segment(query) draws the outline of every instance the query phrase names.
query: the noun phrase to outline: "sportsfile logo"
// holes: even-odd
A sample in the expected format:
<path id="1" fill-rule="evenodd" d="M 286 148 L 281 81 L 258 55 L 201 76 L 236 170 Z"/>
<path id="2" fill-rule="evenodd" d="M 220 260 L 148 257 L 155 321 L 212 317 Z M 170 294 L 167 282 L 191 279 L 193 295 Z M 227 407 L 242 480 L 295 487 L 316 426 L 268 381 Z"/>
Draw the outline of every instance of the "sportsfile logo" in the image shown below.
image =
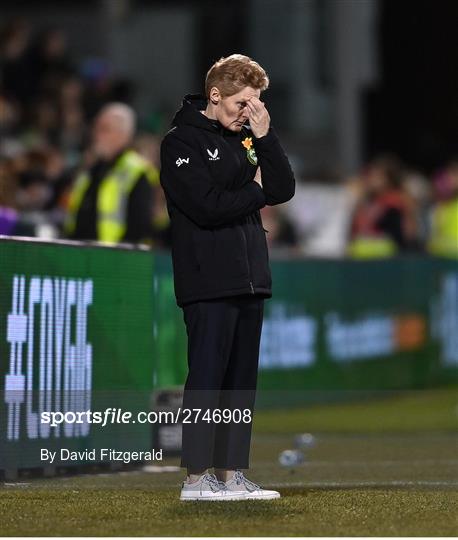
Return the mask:
<path id="1" fill-rule="evenodd" d="M 93 282 L 89 279 L 84 280 L 33 276 L 29 279 L 23 275 L 15 275 L 13 279 L 11 309 L 7 316 L 7 340 L 10 351 L 9 371 L 5 379 L 5 402 L 7 406 L 6 440 L 19 440 L 21 433 L 21 418 L 26 422 L 26 437 L 30 439 L 49 438 L 51 434 L 51 425 L 40 422 L 41 414 L 46 411 L 84 411 L 91 407 L 92 347 L 87 341 L 88 310 L 93 301 Z M 53 427 L 53 437 L 79 437 L 88 435 L 89 423 L 74 424 Z"/>

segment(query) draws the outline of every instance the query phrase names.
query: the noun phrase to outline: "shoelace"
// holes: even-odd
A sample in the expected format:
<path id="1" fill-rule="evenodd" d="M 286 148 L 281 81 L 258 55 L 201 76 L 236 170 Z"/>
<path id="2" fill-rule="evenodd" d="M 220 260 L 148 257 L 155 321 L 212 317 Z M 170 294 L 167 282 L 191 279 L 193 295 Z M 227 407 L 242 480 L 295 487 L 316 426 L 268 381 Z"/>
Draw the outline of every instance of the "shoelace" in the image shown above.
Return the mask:
<path id="1" fill-rule="evenodd" d="M 220 491 L 221 487 L 219 482 L 214 474 L 207 473 L 202 477 L 201 486 L 201 493 L 202 491 L 202 485 L 206 482 L 209 486 L 210 488 L 213 492 Z"/>
<path id="2" fill-rule="evenodd" d="M 235 471 L 234 476 L 235 482 L 236 480 L 237 485 L 244 484 L 244 485 L 248 491 L 254 491 L 260 489 L 261 489 L 260 486 L 251 481 L 245 477 L 242 471 Z"/>

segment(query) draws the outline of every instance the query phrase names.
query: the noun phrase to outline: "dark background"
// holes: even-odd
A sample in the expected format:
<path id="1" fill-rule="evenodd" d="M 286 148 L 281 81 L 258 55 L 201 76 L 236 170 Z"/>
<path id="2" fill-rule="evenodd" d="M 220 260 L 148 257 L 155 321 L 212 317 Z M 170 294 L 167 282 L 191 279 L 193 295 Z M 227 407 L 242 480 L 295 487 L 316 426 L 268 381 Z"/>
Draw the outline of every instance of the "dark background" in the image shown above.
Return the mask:
<path id="1" fill-rule="evenodd" d="M 407 161 L 420 168 L 430 171 L 441 163 L 458 154 L 458 48 L 456 44 L 456 32 L 458 20 L 458 2 L 452 0 L 409 2 L 401 2 L 394 0 L 384 0 L 380 6 L 380 18 L 378 39 L 380 68 L 382 76 L 380 84 L 366 94 L 362 104 L 365 115 L 366 154 L 375 154 L 382 150 L 394 151 Z"/>
<path id="2" fill-rule="evenodd" d="M 456 30 L 458 23 L 458 2 L 454 0 L 421 0 L 414 2 L 391 0 L 90 0 L 66 3 L 48 0 L 38 3 L 34 1 L 10 2 L 2 6 L 0 25 L 19 15 L 37 28 L 49 25 L 58 25 L 67 33 L 72 51 L 81 63 L 89 57 L 103 58 L 118 73 L 131 81 L 127 89 L 137 110 L 145 117 L 159 111 L 164 119 L 163 131 L 185 93 L 202 91 L 206 70 L 219 57 L 238 51 L 252 56 L 265 67 L 271 78 L 271 86 L 264 96 L 276 125 L 295 153 L 303 158 L 305 170 L 331 169 L 349 175 L 373 156 L 386 151 L 394 152 L 408 165 L 429 174 L 458 154 L 458 92 Z"/>

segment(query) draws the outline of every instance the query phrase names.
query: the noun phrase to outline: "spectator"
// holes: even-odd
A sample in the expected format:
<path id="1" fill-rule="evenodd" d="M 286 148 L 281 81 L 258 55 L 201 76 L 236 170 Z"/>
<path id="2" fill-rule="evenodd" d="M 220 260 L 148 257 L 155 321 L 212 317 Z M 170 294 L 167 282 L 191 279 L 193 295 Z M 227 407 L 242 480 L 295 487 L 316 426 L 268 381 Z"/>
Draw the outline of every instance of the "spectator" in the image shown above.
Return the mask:
<path id="1" fill-rule="evenodd" d="M 1 115 L 0 130 L 0 150 L 3 155 L 8 154 L 11 147 L 16 148 L 20 145 L 17 135 L 17 131 L 21 120 L 20 115 L 21 114 L 19 105 L 11 100 L 7 98 L 5 94 L 0 93 L 0 111 Z"/>
<path id="2" fill-rule="evenodd" d="M 427 243 L 429 232 L 429 211 L 431 204 L 432 187 L 429 179 L 418 171 L 410 170 L 405 173 L 403 180 L 403 187 L 405 191 L 411 199 L 413 211 L 413 219 L 412 221 L 414 234 L 417 238 L 417 249 L 423 251 Z"/>
<path id="3" fill-rule="evenodd" d="M 84 90 L 84 86 L 81 80 L 75 76 L 71 76 L 63 81 L 59 93 L 60 129 L 58 137 L 58 143 L 65 154 L 65 161 L 69 166 L 73 166 L 77 164 L 86 141 L 86 116 L 83 106 Z"/>
<path id="4" fill-rule="evenodd" d="M 39 161 L 38 155 L 26 154 L 19 158 L 13 159 L 3 159 L 0 163 L 0 234 L 15 236 L 55 237 L 57 233 L 56 229 L 48 223 L 46 215 L 43 211 L 45 205 L 49 197 L 49 187 L 42 171 L 37 165 Z"/>
<path id="5" fill-rule="evenodd" d="M 431 229 L 428 247 L 430 252 L 439 256 L 458 258 L 458 161 L 452 161 L 445 169 L 437 174 L 434 180 L 434 185 L 436 198 L 436 202 L 431 211 Z"/>
<path id="6" fill-rule="evenodd" d="M 7 99 L 17 101 L 20 105 L 25 105 L 30 98 L 31 86 L 30 73 L 30 62 L 27 54 L 29 45 L 30 35 L 30 30 L 28 25 L 24 20 L 17 19 L 6 25 L 0 34 L 0 63 L 2 75 L 1 82 L 3 91 Z"/>
<path id="7" fill-rule="evenodd" d="M 30 92 L 35 91 L 37 95 L 57 95 L 63 80 L 67 77 L 75 73 L 75 69 L 67 49 L 67 39 L 65 34 L 60 28 L 50 28 L 43 31 L 30 51 L 30 62 L 29 62 L 31 82 L 31 87 Z"/>
<path id="8" fill-rule="evenodd" d="M 364 172 L 361 179 L 362 187 L 362 196 L 353 215 L 350 234 L 351 238 L 348 251 L 351 256 L 359 258 L 386 257 L 411 249 L 414 244 L 416 232 L 412 200 L 401 187 L 402 177 L 402 169 L 397 159 L 390 156 L 378 158 L 370 163 Z"/>
<path id="9" fill-rule="evenodd" d="M 42 98 L 31 103 L 28 110 L 28 126 L 23 131 L 21 138 L 26 147 L 35 149 L 45 146 L 49 143 L 56 144 L 58 143 L 60 125 L 58 111 L 52 99 L 48 98 Z"/>
<path id="10" fill-rule="evenodd" d="M 0 162 L 0 235 L 14 235 L 19 218 L 19 215 L 16 208 L 16 202 L 15 197 L 17 189 L 17 180 L 13 172 L 10 162 L 4 160 Z"/>
<path id="11" fill-rule="evenodd" d="M 153 246 L 164 249 L 171 249 L 171 226 L 167 208 L 165 196 L 163 190 L 159 184 L 153 187 L 153 209 L 151 223 L 152 231 L 151 231 Z M 145 133 L 136 138 L 134 146 L 137 151 L 155 167 L 159 170 L 160 162 L 160 141 L 157 136 Z"/>
<path id="12" fill-rule="evenodd" d="M 50 28 L 32 36 L 28 23 L 18 19 L 6 24 L 0 32 L 0 106 L 2 119 L 0 126 L 0 166 L 2 197 L 0 201 L 3 233 L 30 236 L 55 236 L 57 229 L 62 231 L 77 166 L 82 166 L 88 135 L 88 118 L 92 118 L 109 100 L 120 101 L 131 99 L 134 88 L 129 80 L 115 78 L 108 69 L 85 80 L 78 74 L 67 46 L 67 37 L 60 28 Z M 157 235 L 165 245 L 167 224 L 161 218 L 161 202 L 158 197 L 156 218 L 145 210 L 151 200 L 150 193 L 155 178 L 158 185 L 158 171 L 145 164 L 145 174 L 135 182 L 129 201 L 128 229 L 123 239 L 135 241 L 141 236 L 151 237 L 154 223 L 159 223 Z M 118 150 L 119 156 L 101 155 L 91 149 L 92 160 L 88 166 L 88 172 L 95 172 L 96 182 L 105 185 L 97 175 L 110 170 L 110 160 L 115 160 L 130 149 L 126 147 Z M 98 227 L 90 223 L 78 230 L 83 237 Z M 6 188 L 5 171 L 7 167 L 8 171 L 10 196 L 8 203 L 4 195 Z M 109 139 L 110 135 L 106 132 L 93 138 L 98 140 Z M 133 211 L 131 207 L 143 209 L 140 213 Z M 91 92 L 95 92 L 97 99 L 91 99 Z M 137 155 L 130 150 L 130 157 Z M 96 238 L 96 233 L 88 235 Z"/>
<path id="13" fill-rule="evenodd" d="M 124 241 L 129 242 L 151 241 L 151 226 L 153 185 L 158 183 L 158 171 L 136 151 L 131 148 L 135 131 L 135 118 L 133 110 L 125 104 L 112 103 L 105 106 L 96 117 L 93 128 L 91 153 L 93 157 L 92 164 L 79 174 L 71 191 L 69 202 L 69 213 L 66 225 L 66 233 L 70 238 L 82 240 L 96 240 L 113 243 Z"/>

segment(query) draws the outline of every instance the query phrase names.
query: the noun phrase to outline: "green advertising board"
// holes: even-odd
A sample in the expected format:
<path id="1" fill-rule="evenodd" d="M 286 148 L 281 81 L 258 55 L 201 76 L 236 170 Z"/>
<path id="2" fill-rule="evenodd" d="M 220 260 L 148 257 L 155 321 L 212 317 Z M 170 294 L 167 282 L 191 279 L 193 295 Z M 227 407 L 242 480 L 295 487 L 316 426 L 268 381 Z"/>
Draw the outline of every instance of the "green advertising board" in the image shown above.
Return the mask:
<path id="1" fill-rule="evenodd" d="M 279 405 L 291 402 L 305 403 L 387 391 L 428 387 L 458 380 L 458 265 L 457 261 L 421 256 L 371 261 L 299 259 L 293 260 L 272 260 L 273 297 L 265 301 L 265 311 L 261 341 L 258 403 Z M 167 253 L 155 256 L 154 296 L 160 311 L 155 311 L 156 380 L 159 386 L 183 385 L 186 372 L 186 335 L 181 312 L 176 306 L 173 294 L 172 268 Z"/>
<path id="2" fill-rule="evenodd" d="M 42 412 L 129 411 L 134 419 L 139 412 L 151 411 L 155 391 L 183 385 L 186 377 L 187 342 L 182 310 L 176 306 L 170 253 L 136 249 L 102 247 L 98 245 L 58 242 L 53 243 L 1 238 L 0 243 L 0 470 L 47 466 L 41 458 L 42 447 L 58 453 L 62 447 L 74 453 L 89 448 L 136 452 L 151 450 L 153 425 L 132 421 L 101 424 L 64 422 L 54 427 L 40 421 Z M 273 298 L 266 300 L 260 351 L 258 406 L 277 406 L 347 398 L 352 396 L 435 386 L 458 380 L 458 263 L 453 260 L 418 256 L 375 261 L 331 260 L 272 260 Z M 80 453 L 71 465 L 93 462 Z"/>
<path id="3" fill-rule="evenodd" d="M 118 410 L 135 412 L 149 410 L 153 383 L 152 334 L 152 257 L 150 251 L 61 243 L 48 243 L 5 239 L 0 239 L 0 417 L 1 421 L 0 456 L 0 470 L 13 471 L 22 467 L 42 467 L 51 463 L 42 459 L 41 448 L 58 452 L 52 466 L 61 465 L 60 451 L 77 452 L 89 448 L 123 451 L 151 450 L 151 425 L 135 423 L 108 423 L 104 426 L 90 422 L 87 417 L 80 416 L 80 423 L 73 418 L 54 426 L 42 421 L 42 413 L 51 411 L 72 412 Z M 65 465 L 110 460 L 110 455 L 79 456 L 71 462 L 65 454 Z M 117 421 L 112 415 L 105 419 Z"/>

